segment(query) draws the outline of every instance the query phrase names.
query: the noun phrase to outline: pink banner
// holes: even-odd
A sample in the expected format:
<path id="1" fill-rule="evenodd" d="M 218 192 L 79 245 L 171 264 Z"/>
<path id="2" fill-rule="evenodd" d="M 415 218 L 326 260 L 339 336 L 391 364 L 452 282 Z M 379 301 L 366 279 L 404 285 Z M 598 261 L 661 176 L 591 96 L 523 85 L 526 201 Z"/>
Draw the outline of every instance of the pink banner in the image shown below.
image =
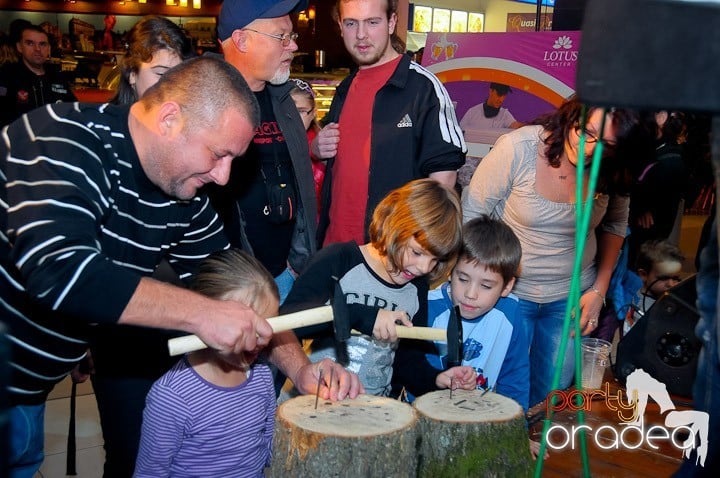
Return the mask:
<path id="1" fill-rule="evenodd" d="M 519 122 L 529 122 L 539 115 L 555 108 L 566 98 L 574 93 L 580 35 L 579 31 L 555 32 L 551 31 L 504 33 L 428 33 L 422 63 L 442 80 L 455 104 L 458 118 L 462 118 L 467 109 L 486 101 L 490 82 L 499 83 L 509 86 L 512 91 L 506 96 L 503 107 L 509 109 Z"/>

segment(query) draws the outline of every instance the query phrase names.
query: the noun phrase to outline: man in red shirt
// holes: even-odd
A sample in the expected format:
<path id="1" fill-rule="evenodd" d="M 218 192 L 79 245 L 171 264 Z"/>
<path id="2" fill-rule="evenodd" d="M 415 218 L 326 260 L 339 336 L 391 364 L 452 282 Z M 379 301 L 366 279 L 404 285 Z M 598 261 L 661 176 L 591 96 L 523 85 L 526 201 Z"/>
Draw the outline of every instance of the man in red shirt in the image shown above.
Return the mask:
<path id="1" fill-rule="evenodd" d="M 346 48 L 359 67 L 339 85 L 329 112 L 325 119 L 326 125 L 312 144 L 313 152 L 317 157 L 329 158 L 323 193 L 323 207 L 318 234 L 319 242 L 324 245 L 354 240 L 359 244 L 367 242 L 367 230 L 374 208 L 389 191 L 415 179 L 429 176 L 450 187 L 454 187 L 458 168 L 464 164 L 466 147 L 449 95 L 439 80 L 431 73 L 394 49 L 397 0 L 338 0 L 335 11 Z"/>

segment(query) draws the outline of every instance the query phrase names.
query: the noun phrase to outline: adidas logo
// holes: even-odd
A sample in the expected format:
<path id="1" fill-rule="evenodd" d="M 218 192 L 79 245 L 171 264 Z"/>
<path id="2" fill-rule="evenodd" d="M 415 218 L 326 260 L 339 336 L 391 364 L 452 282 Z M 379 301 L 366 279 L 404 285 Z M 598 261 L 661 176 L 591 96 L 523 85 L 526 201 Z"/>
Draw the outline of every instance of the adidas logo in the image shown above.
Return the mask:
<path id="1" fill-rule="evenodd" d="M 413 125 L 412 121 L 409 116 L 408 114 L 405 114 L 401 121 L 397 124 L 398 129 L 399 128 L 412 127 Z"/>

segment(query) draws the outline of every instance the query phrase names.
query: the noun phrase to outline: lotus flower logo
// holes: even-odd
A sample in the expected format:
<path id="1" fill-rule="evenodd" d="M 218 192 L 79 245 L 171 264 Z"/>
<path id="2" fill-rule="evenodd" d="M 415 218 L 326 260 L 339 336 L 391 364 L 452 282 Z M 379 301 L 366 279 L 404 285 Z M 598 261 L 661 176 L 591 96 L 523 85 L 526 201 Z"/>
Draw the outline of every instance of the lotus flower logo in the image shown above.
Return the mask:
<path id="1" fill-rule="evenodd" d="M 567 36 L 559 36 L 555 41 L 553 47 L 555 49 L 568 49 L 572 48 L 572 40 Z"/>

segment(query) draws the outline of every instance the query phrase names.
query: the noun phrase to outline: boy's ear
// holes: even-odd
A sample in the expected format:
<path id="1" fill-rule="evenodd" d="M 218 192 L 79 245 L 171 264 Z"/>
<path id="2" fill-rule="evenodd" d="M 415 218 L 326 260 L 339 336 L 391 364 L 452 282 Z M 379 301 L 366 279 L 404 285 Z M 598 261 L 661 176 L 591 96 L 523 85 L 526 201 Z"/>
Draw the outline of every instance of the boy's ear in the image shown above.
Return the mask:
<path id="1" fill-rule="evenodd" d="M 644 281 L 646 280 L 648 276 L 648 272 L 645 269 L 639 268 L 638 267 L 637 272 L 638 276 Z"/>
<path id="2" fill-rule="evenodd" d="M 513 277 L 506 283 L 501 293 L 502 298 L 503 297 L 507 297 L 510 293 L 511 292 L 515 282 L 515 277 Z"/>

